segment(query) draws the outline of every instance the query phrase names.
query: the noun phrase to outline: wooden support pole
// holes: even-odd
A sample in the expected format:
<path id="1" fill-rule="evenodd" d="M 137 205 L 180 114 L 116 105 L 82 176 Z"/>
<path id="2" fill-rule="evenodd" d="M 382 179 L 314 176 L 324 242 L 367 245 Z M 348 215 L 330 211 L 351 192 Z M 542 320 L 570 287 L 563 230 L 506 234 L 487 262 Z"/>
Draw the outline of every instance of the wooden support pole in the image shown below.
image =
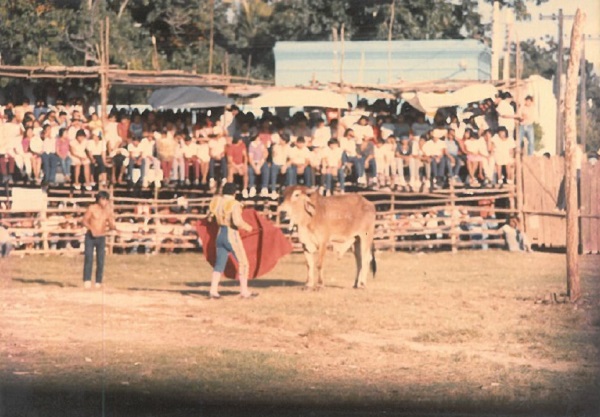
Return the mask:
<path id="1" fill-rule="evenodd" d="M 567 249 L 567 294 L 571 302 L 576 302 L 581 296 L 580 280 L 578 260 L 578 240 L 579 232 L 578 221 L 579 209 L 578 205 L 575 158 L 577 142 L 576 106 L 578 78 L 579 74 L 582 35 L 585 22 L 585 15 L 579 8 L 575 16 L 571 36 L 570 54 L 567 71 L 567 77 L 565 97 L 565 140 L 566 150 L 565 159 L 566 191 Z"/>
<path id="2" fill-rule="evenodd" d="M 214 39 L 214 11 L 215 5 L 214 0 L 210 0 L 210 24 L 209 45 L 209 49 L 208 70 L 208 74 L 212 74 L 213 64 Z"/>
<path id="3" fill-rule="evenodd" d="M 518 144 L 515 154 L 515 182 L 516 188 L 515 193 L 510 200 L 511 204 L 511 208 L 513 208 L 513 202 L 515 200 L 519 223 L 525 231 L 525 224 L 523 212 L 523 175 L 522 162 L 523 148 L 519 145 Z M 522 106 L 521 88 L 520 86 L 522 67 L 520 44 L 520 40 L 517 34 L 516 39 L 516 52 L 515 63 L 516 67 L 515 74 L 517 87 L 516 90 L 516 99 L 518 104 Z M 520 123 L 519 119 L 516 119 L 516 135 L 520 135 Z M 517 136 L 517 144 L 521 143 Z M 528 140 L 535 140 L 532 138 Z"/>

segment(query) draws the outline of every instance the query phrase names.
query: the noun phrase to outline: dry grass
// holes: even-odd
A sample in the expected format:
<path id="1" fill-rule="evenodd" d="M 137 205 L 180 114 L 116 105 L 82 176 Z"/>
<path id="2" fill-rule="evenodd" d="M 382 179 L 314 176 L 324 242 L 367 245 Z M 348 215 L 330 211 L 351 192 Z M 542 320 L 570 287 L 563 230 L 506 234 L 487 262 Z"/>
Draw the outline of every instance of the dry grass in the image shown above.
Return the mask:
<path id="1" fill-rule="evenodd" d="M 210 270 L 200 255 L 156 256 L 113 256 L 108 259 L 105 291 L 84 291 L 80 284 L 82 257 L 17 257 L 0 261 L 0 387 L 0 415 L 21 415 L 29 397 L 36 397 L 33 415 L 51 415 L 60 408 L 62 415 L 78 415 L 96 409 L 104 385 L 106 408 L 113 415 L 196 415 L 200 412 L 264 415 L 265 410 L 279 414 L 331 415 L 351 409 L 361 413 L 396 412 L 435 413 L 443 411 L 508 414 L 520 411 L 566 416 L 599 416 L 600 368 L 599 257 L 582 257 L 584 300 L 579 305 L 539 303 L 552 293 L 564 290 L 564 254 L 513 254 L 491 251 L 419 255 L 383 253 L 378 255 L 379 273 L 366 290 L 352 290 L 354 268 L 350 254 L 338 261 L 332 255 L 327 263 L 328 288 L 315 292 L 302 291 L 305 269 L 302 256 L 288 256 L 269 276 L 251 283 L 261 296 L 251 301 L 238 300 L 235 282 L 223 282 L 222 301 L 207 300 Z"/>

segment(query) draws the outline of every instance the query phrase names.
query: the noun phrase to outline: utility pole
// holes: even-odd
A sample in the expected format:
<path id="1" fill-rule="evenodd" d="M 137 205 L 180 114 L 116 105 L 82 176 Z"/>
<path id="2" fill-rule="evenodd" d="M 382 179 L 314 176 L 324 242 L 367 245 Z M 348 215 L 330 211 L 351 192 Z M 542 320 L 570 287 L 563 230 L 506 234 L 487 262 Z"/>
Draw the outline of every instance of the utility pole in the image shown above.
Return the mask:
<path id="1" fill-rule="evenodd" d="M 576 106 L 578 77 L 579 75 L 582 33 L 585 22 L 585 14 L 578 8 L 573 26 L 570 43 L 570 53 L 567 74 L 565 101 L 565 135 L 566 139 L 565 168 L 566 219 L 566 232 L 567 236 L 566 243 L 567 267 L 567 294 L 571 302 L 576 302 L 581 296 L 580 278 L 578 261 L 579 209 L 577 190 L 575 158 L 577 143 Z"/>
<path id="2" fill-rule="evenodd" d="M 564 19 L 572 19 L 574 15 L 564 15 L 561 7 L 558 12 L 558 16 L 554 13 L 551 15 L 539 15 L 540 20 L 558 20 L 558 45 L 557 60 L 556 83 L 556 97 L 557 101 L 556 120 L 556 154 L 560 155 L 564 149 L 564 126 L 563 97 L 561 82 L 562 84 L 564 52 L 563 33 Z"/>
<path id="3" fill-rule="evenodd" d="M 584 153 L 586 152 L 586 145 L 587 137 L 586 139 L 587 121 L 587 94 L 586 90 L 587 76 L 586 64 L 585 51 L 585 35 L 586 34 L 582 35 L 581 46 L 580 81 L 580 100 L 579 98 L 580 106 L 580 142 L 582 146 Z"/>

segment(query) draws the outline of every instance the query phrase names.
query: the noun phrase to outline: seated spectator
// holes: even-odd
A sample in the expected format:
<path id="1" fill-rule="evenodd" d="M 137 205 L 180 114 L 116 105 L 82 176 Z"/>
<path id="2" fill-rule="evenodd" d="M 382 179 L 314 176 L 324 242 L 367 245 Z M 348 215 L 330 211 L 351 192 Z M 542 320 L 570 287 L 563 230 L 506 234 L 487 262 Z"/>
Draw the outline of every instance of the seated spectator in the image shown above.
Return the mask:
<path id="1" fill-rule="evenodd" d="M 36 124 L 39 125 L 35 120 L 33 131 L 34 132 L 29 144 L 29 150 L 31 155 L 31 159 L 32 171 L 33 175 L 32 180 L 37 184 L 41 183 L 42 162 L 43 146 L 43 140 L 41 136 L 42 127 L 37 127 Z"/>
<path id="2" fill-rule="evenodd" d="M 127 150 L 129 157 L 128 171 L 127 174 L 128 181 L 130 185 L 137 184 L 144 184 L 146 165 L 146 160 L 144 157 L 143 148 L 140 144 L 141 140 L 139 137 L 134 137 L 129 145 L 128 144 Z M 134 182 L 134 169 L 139 169 L 139 178 Z"/>
<path id="3" fill-rule="evenodd" d="M 430 158 L 431 174 L 431 189 L 437 189 L 443 187 L 447 179 L 447 175 L 448 159 L 446 155 L 446 143 L 441 138 L 441 132 L 435 128 L 431 133 L 431 139 L 424 144 L 423 148 L 425 155 Z"/>
<path id="4" fill-rule="evenodd" d="M 289 144 L 290 138 L 288 134 L 283 133 L 279 135 L 279 139 L 277 143 L 272 146 L 272 161 L 269 172 L 269 185 L 271 194 L 271 198 L 277 198 L 278 181 L 279 175 L 286 175 L 288 168 L 288 159 L 292 149 Z"/>
<path id="5" fill-rule="evenodd" d="M 163 185 L 168 185 L 170 181 L 173 168 L 175 155 L 178 144 L 173 137 L 171 137 L 165 129 L 161 133 L 157 133 L 156 146 L 158 158 L 162 169 Z"/>
<path id="6" fill-rule="evenodd" d="M 243 191 L 243 195 L 247 195 L 251 198 L 255 196 L 257 192 L 256 187 L 256 176 L 261 175 L 261 187 L 260 196 L 264 197 L 268 196 L 269 172 L 269 166 L 267 162 L 268 154 L 268 150 L 261 139 L 257 134 L 248 146 L 248 172 L 249 192 L 244 189 Z"/>
<path id="7" fill-rule="evenodd" d="M 58 136 L 56 142 L 55 159 L 57 163 L 56 165 L 61 167 L 64 178 L 64 183 L 71 184 L 71 167 L 72 161 L 70 153 L 70 142 L 66 132 L 66 128 L 61 128 L 58 133 Z"/>
<path id="8" fill-rule="evenodd" d="M 87 152 L 91 162 L 91 168 L 93 171 L 91 175 L 95 182 L 97 181 L 102 188 L 106 186 L 107 173 L 106 162 L 106 145 L 104 140 L 102 139 L 100 130 L 96 130 L 91 132 L 91 140 L 87 141 Z"/>
<path id="9" fill-rule="evenodd" d="M 47 184 L 54 184 L 55 182 L 57 161 L 56 152 L 56 137 L 52 135 L 52 128 L 50 124 L 45 124 L 42 129 L 41 133 L 42 145 L 42 152 L 41 157 L 42 161 L 43 181 Z"/>
<path id="10" fill-rule="evenodd" d="M 357 145 L 354 132 L 351 128 L 347 128 L 340 140 L 340 146 L 343 151 L 344 162 L 347 167 L 353 171 L 356 181 L 360 178 L 364 179 L 364 161 L 359 156 L 357 152 Z"/>
<path id="11" fill-rule="evenodd" d="M 531 248 L 529 244 L 528 240 L 525 234 L 521 229 L 519 220 L 515 217 L 511 217 L 507 223 L 499 229 L 504 233 L 507 249 L 511 252 L 523 252 L 521 251 L 531 252 Z"/>
<path id="12" fill-rule="evenodd" d="M 481 143 L 478 139 L 477 135 L 471 128 L 466 128 L 464 135 L 464 145 L 467 157 L 467 165 L 469 176 L 468 186 L 479 186 L 479 180 L 484 178 L 481 172 L 482 168 L 483 154 L 482 156 L 483 151 L 480 147 Z"/>
<path id="13" fill-rule="evenodd" d="M 227 158 L 225 154 L 227 143 L 225 136 L 218 136 L 209 137 L 209 142 L 208 142 L 210 158 L 209 169 L 209 185 L 212 190 L 214 188 L 218 178 L 223 184 L 227 181 L 228 173 Z M 218 162 L 220 165 L 220 174 L 219 178 L 216 177 L 215 169 Z"/>
<path id="14" fill-rule="evenodd" d="M 24 134 L 20 143 L 16 148 L 13 155 L 16 167 L 19 169 L 22 179 L 24 183 L 30 180 L 34 180 L 32 166 L 32 154 L 30 150 L 30 144 L 34 134 L 32 127 L 26 127 L 24 133 Z"/>
<path id="15" fill-rule="evenodd" d="M 390 177 L 391 161 L 389 155 L 389 148 L 386 143 L 385 139 L 379 139 L 375 141 L 375 146 L 373 150 L 374 154 L 375 165 L 377 170 L 376 182 L 375 185 L 382 187 L 386 187 L 389 183 Z"/>
<path id="16" fill-rule="evenodd" d="M 397 143 L 394 152 L 394 161 L 395 165 L 394 174 L 394 190 L 406 191 L 407 187 L 406 177 L 404 171 L 405 167 L 410 167 L 411 157 L 412 152 L 408 136 L 404 136 Z"/>
<path id="17" fill-rule="evenodd" d="M 454 128 L 450 128 L 448 131 L 447 137 L 445 141 L 448 166 L 447 170 L 454 183 L 461 183 L 462 181 L 460 177 L 460 169 L 466 164 L 466 156 L 464 153 L 462 142 L 457 141 Z"/>
<path id="18" fill-rule="evenodd" d="M 362 177 L 359 177 L 358 182 L 360 184 L 367 184 L 373 186 L 377 186 L 377 167 L 375 157 L 375 146 L 372 139 L 366 138 L 362 142 L 357 149 L 357 153 L 364 162 L 365 172 Z"/>
<path id="19" fill-rule="evenodd" d="M 199 185 L 200 171 L 200 162 L 197 155 L 198 150 L 196 140 L 190 136 L 184 133 L 184 141 L 182 145 L 182 149 L 183 153 L 185 170 L 184 168 L 184 181 L 186 185 Z M 190 180 L 190 168 L 193 168 L 193 180 Z"/>
<path id="20" fill-rule="evenodd" d="M 228 173 L 227 182 L 234 182 L 235 175 L 241 176 L 243 185 L 242 188 L 242 195 L 244 198 L 248 198 L 248 155 L 245 143 L 242 140 L 234 139 L 231 144 L 227 146 L 226 150 Z"/>
<path id="21" fill-rule="evenodd" d="M 287 171 L 288 175 L 288 185 L 294 185 L 298 184 L 298 175 L 303 176 L 305 186 L 312 187 L 312 169 L 310 161 L 311 153 L 306 144 L 303 136 L 299 136 L 296 140 L 295 147 L 290 149 L 290 154 L 288 158 L 289 162 L 289 166 Z"/>
<path id="22" fill-rule="evenodd" d="M 85 188 L 88 192 L 92 189 L 91 185 L 90 164 L 91 162 L 87 152 L 87 146 L 88 139 L 85 130 L 79 129 L 75 135 L 75 140 L 70 142 L 70 152 L 74 169 L 74 187 L 77 191 L 81 188 L 80 179 L 81 169 L 83 166 L 84 184 Z"/>
<path id="23" fill-rule="evenodd" d="M 202 186 L 207 186 L 208 175 L 209 171 L 210 159 L 209 138 L 204 136 L 197 137 L 197 149 L 196 156 L 199 162 L 201 175 L 200 182 Z"/>
<path id="24" fill-rule="evenodd" d="M 322 170 L 324 176 L 325 190 L 325 195 L 332 195 L 334 186 L 333 177 L 337 177 L 340 187 L 341 194 L 345 192 L 345 173 L 343 165 L 343 151 L 340 147 L 339 143 L 337 139 L 330 139 L 328 143 L 328 148 L 323 151 Z"/>

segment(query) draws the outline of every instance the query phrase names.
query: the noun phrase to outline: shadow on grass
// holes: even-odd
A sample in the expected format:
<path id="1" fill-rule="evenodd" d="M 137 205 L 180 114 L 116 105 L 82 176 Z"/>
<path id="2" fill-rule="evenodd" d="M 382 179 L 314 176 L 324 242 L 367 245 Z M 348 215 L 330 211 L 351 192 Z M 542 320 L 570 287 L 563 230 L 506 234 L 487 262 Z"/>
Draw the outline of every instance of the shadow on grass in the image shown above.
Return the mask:
<path id="1" fill-rule="evenodd" d="M 54 286 L 62 288 L 66 287 L 75 288 L 76 286 L 72 284 L 67 284 L 62 282 L 45 280 L 46 279 L 35 279 L 17 278 L 13 278 L 13 281 L 18 282 L 25 284 L 34 284 L 48 286 Z"/>
<path id="2" fill-rule="evenodd" d="M 274 416 L 295 417 L 390 416 L 431 417 L 435 416 L 458 417 L 491 417 L 528 416 L 561 417 L 566 415 L 595 416 L 598 409 L 596 405 L 579 397 L 572 400 L 577 406 L 562 404 L 555 400 L 535 400 L 517 404 L 503 401 L 475 401 L 464 397 L 438 401 L 421 401 L 406 399 L 380 401 L 365 399 L 346 402 L 333 402 L 325 398 L 314 398 L 310 401 L 286 401 L 287 396 L 283 392 L 278 400 L 270 401 L 260 397 L 240 399 L 223 398 L 213 395 L 209 391 L 190 393 L 189 389 L 171 385 L 141 390 L 123 387 L 109 387 L 103 392 L 100 388 L 88 386 L 63 386 L 59 384 L 29 385 L 21 382 L 15 383 L 0 384 L 0 416 L 58 416 L 65 417 L 103 415 L 114 417 L 132 417 L 221 416 L 239 417 L 244 416 L 259 417 Z"/>
<path id="3" fill-rule="evenodd" d="M 179 294 L 183 296 L 193 296 L 209 298 L 209 290 L 175 290 L 171 289 L 151 288 L 130 287 L 126 289 L 129 291 L 144 292 L 155 292 L 162 293 Z M 235 296 L 239 295 L 239 291 L 230 291 L 227 290 L 223 291 L 219 291 L 220 295 L 223 297 Z"/>

